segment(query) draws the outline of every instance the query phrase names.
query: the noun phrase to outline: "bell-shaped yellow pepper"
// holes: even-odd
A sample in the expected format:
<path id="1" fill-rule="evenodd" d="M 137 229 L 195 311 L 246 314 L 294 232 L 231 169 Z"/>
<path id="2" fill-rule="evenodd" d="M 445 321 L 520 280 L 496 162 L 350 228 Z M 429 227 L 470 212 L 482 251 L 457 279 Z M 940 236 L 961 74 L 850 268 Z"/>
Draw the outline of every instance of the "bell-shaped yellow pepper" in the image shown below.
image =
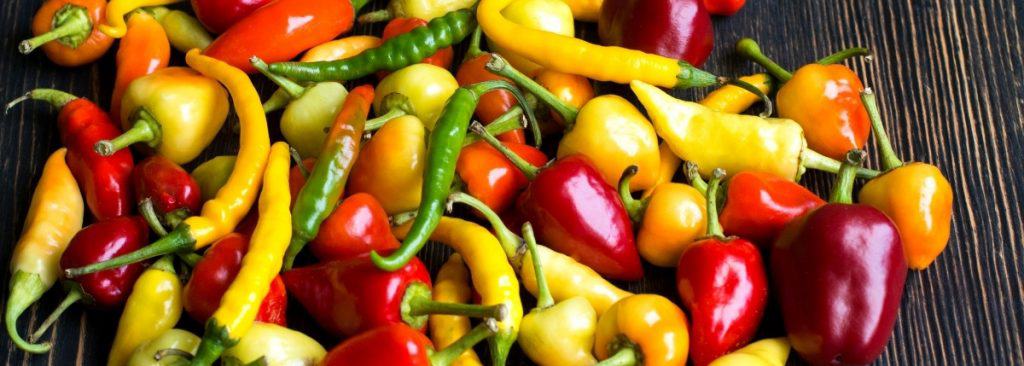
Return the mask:
<path id="1" fill-rule="evenodd" d="M 229 107 L 227 91 L 214 79 L 187 68 L 179 67 L 169 67 L 139 78 L 129 85 L 122 99 L 121 119 L 125 134 L 108 141 L 101 141 L 96 144 L 96 152 L 106 156 L 132 144 L 142 142 L 155 149 L 157 153 L 179 164 L 188 163 L 200 154 L 213 140 L 225 121 Z"/>
<path id="2" fill-rule="evenodd" d="M 673 267 L 677 265 L 680 256 L 692 242 L 704 236 L 706 231 L 706 200 L 703 193 L 691 186 L 672 182 L 657 185 L 650 196 L 637 200 L 633 198 L 628 188 L 630 181 L 638 169 L 631 165 L 623 174 L 619 184 L 619 193 L 624 205 L 632 220 L 640 224 L 637 236 L 637 249 L 648 262 L 661 267 Z"/>
<path id="3" fill-rule="evenodd" d="M 139 346 L 156 338 L 174 327 L 180 318 L 182 310 L 182 285 L 173 268 L 173 256 L 165 256 L 151 266 L 137 279 L 120 319 L 116 335 L 108 357 L 107 366 L 120 366 L 126 364 L 133 353 Z"/>
<path id="4" fill-rule="evenodd" d="M 570 37 L 575 37 L 573 13 L 569 5 L 560 0 L 514 0 L 501 10 L 501 14 L 508 20 L 521 26 L 528 28 Z M 531 77 L 540 72 L 541 66 L 493 42 L 488 43 L 494 51 L 506 58 L 511 65 Z"/>
<path id="5" fill-rule="evenodd" d="M 665 366 L 685 365 L 688 357 L 689 347 L 689 334 L 686 316 L 680 308 L 663 296 L 650 294 L 640 294 L 624 298 L 616 303 L 605 313 L 599 319 L 596 333 L 594 350 L 597 357 L 607 365 L 628 365 Z"/>
<path id="6" fill-rule="evenodd" d="M 723 356 L 711 362 L 708 366 L 782 366 L 786 365 L 791 347 L 786 337 L 764 339 L 750 344 L 729 354 Z"/>
<path id="7" fill-rule="evenodd" d="M 419 118 L 412 116 L 403 116 L 388 121 L 363 147 L 353 167 L 348 183 L 347 190 L 349 194 L 360 193 L 367 193 L 377 199 L 388 214 L 393 215 L 414 210 L 419 206 L 423 181 L 423 171 L 426 158 L 426 130 Z"/>
<path id="8" fill-rule="evenodd" d="M 454 252 L 441 268 L 438 273 L 433 287 L 432 298 L 435 302 L 464 304 L 470 302 L 472 297 L 472 290 L 469 284 L 470 275 L 460 254 Z M 468 316 L 455 315 L 431 314 L 429 318 L 429 324 L 431 339 L 436 349 L 445 349 L 470 332 L 471 327 Z M 477 354 L 472 349 L 468 349 L 459 356 L 450 366 L 481 366 L 482 364 Z"/>
<path id="9" fill-rule="evenodd" d="M 428 130 L 432 130 L 437 119 L 440 115 L 448 100 L 459 86 L 454 76 L 447 70 L 431 64 L 418 63 L 401 69 L 387 76 L 377 85 L 373 105 L 375 112 L 379 115 L 386 113 L 382 100 L 392 94 L 397 93 L 407 98 L 408 102 L 412 108 L 412 114 L 419 118 Z"/>
<path id="10" fill-rule="evenodd" d="M 222 361 L 229 360 L 238 361 L 240 365 L 260 364 L 256 361 L 263 358 L 265 365 L 316 366 L 326 355 L 326 349 L 314 339 L 302 333 L 276 324 L 256 322 L 248 332 L 232 347 L 226 350 L 222 356 Z"/>

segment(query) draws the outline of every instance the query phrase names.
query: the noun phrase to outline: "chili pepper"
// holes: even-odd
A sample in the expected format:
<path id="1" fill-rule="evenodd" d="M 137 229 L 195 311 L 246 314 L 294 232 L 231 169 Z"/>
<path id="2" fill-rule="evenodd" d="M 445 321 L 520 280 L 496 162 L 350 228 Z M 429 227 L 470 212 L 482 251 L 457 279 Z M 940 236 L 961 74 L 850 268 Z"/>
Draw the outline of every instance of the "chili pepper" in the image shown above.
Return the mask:
<path id="1" fill-rule="evenodd" d="M 306 182 L 310 171 L 314 168 L 317 159 L 315 158 L 300 159 L 302 158 L 296 154 L 298 152 L 292 149 L 292 159 L 295 165 L 289 172 L 289 185 L 290 195 L 292 198 L 292 206 L 293 208 L 299 193 Z"/>
<path id="2" fill-rule="evenodd" d="M 172 329 L 180 318 L 182 306 L 181 297 L 181 284 L 173 269 L 173 256 L 166 256 L 153 264 L 138 278 L 126 303 L 125 309 L 120 318 L 117 332 L 108 357 L 108 366 L 117 366 L 126 364 L 132 354 L 139 346 L 156 338 L 166 331 Z"/>
<path id="3" fill-rule="evenodd" d="M 125 36 L 127 32 L 127 25 L 125 21 L 125 16 L 137 9 L 145 7 L 169 5 L 182 0 L 111 0 L 107 5 L 104 14 L 105 16 L 102 23 L 97 25 L 99 31 L 112 38 L 121 38 Z"/>
<path id="4" fill-rule="evenodd" d="M 865 88 L 856 73 L 847 66 L 835 63 L 854 55 L 867 54 L 867 49 L 857 48 L 842 51 L 828 58 L 824 62 L 809 64 L 800 68 L 796 73 L 791 73 L 769 59 L 761 52 L 756 42 L 748 38 L 744 38 L 737 43 L 737 51 L 742 55 L 762 65 L 776 78 L 784 83 L 778 91 L 776 98 L 780 117 L 793 119 L 803 127 L 809 147 L 825 155 L 835 159 L 841 159 L 847 150 L 863 148 L 870 132 L 870 122 L 858 94 Z"/>
<path id="5" fill-rule="evenodd" d="M 417 28 L 427 26 L 428 22 L 424 19 L 413 17 L 398 17 L 390 20 L 385 27 L 381 37 L 384 42 L 398 35 L 408 33 Z M 420 63 L 431 64 L 446 69 L 450 68 L 454 57 L 454 53 L 451 46 L 440 49 L 435 53 L 422 59 Z M 386 75 L 387 71 L 382 71 L 377 75 Z"/>
<path id="6" fill-rule="evenodd" d="M 201 260 L 194 265 L 188 282 L 184 288 L 184 309 L 197 322 L 204 323 L 213 315 L 220 305 L 223 295 L 234 281 L 240 270 L 243 258 L 249 247 L 249 238 L 243 234 L 232 233 L 216 241 L 205 253 Z M 256 321 L 286 325 L 287 296 L 283 280 L 279 276 L 270 284 L 270 290 L 261 304 L 256 317 Z"/>
<path id="7" fill-rule="evenodd" d="M 268 62 L 277 62 L 290 60 L 309 48 L 333 39 L 351 29 L 354 15 L 367 2 L 359 0 L 352 2 L 347 0 L 314 1 L 302 0 L 277 0 L 260 7 L 233 25 L 218 37 L 204 51 L 205 55 L 219 59 L 248 73 L 256 70 L 249 62 L 250 58 L 255 56 Z"/>
<path id="8" fill-rule="evenodd" d="M 885 131 L 873 92 L 868 87 L 862 95 L 870 118 L 875 138 L 880 148 L 884 170 L 881 175 L 867 182 L 859 192 L 859 201 L 881 211 L 891 218 L 899 229 L 901 240 L 908 265 L 911 269 L 922 270 L 928 267 L 946 247 L 949 239 L 952 214 L 953 195 L 950 183 L 936 166 L 920 162 L 905 163 L 898 158 Z"/>
<path id="9" fill-rule="evenodd" d="M 124 216 L 96 222 L 84 228 L 73 237 L 60 258 L 60 268 L 65 269 L 74 266 L 105 260 L 123 253 L 129 252 L 142 246 L 147 240 L 149 231 L 144 220 L 138 217 Z M 123 304 L 128 297 L 134 283 L 144 269 L 140 262 L 87 275 L 64 283 L 69 293 L 60 304 L 38 327 L 32 338 L 39 339 L 54 322 L 72 305 L 80 301 L 93 306 L 110 309 Z M 45 344 L 40 349 L 43 353 L 49 349 L 49 344 Z"/>
<path id="10" fill-rule="evenodd" d="M 201 339 L 197 336 L 187 331 L 179 329 L 169 329 L 150 341 L 142 343 L 132 354 L 127 363 L 128 366 L 169 366 L 185 360 L 179 357 L 185 354 L 191 354 L 197 349 Z M 176 352 L 169 352 L 166 350 L 173 350 Z"/>
<path id="11" fill-rule="evenodd" d="M 193 365 L 210 365 L 227 349 L 235 345 L 249 331 L 258 313 L 256 305 L 264 300 L 274 279 L 280 270 L 283 257 L 291 234 L 286 225 L 282 227 L 281 223 L 290 222 L 287 173 L 289 168 L 289 154 L 287 144 L 278 142 L 272 146 L 264 175 L 264 181 L 259 204 L 259 220 L 252 237 L 252 243 L 243 260 L 237 275 L 222 297 L 220 305 L 206 324 L 206 329 L 201 343 L 192 362 Z"/>
<path id="12" fill-rule="evenodd" d="M 402 116 L 389 121 L 373 135 L 371 139 L 364 144 L 352 169 L 347 190 L 349 194 L 366 193 L 377 199 L 387 214 L 393 215 L 414 210 L 420 205 L 424 174 L 424 166 L 427 155 L 426 144 L 426 130 L 419 118 L 412 116 Z"/>
<path id="13" fill-rule="evenodd" d="M 477 343 L 494 335 L 497 329 L 496 321 L 487 319 L 458 341 L 440 351 L 433 351 L 430 340 L 420 332 L 403 324 L 394 324 L 376 328 L 349 339 L 337 346 L 328 353 L 321 364 L 322 366 L 372 365 L 446 366 L 452 364 L 457 357 Z"/>
<path id="14" fill-rule="evenodd" d="M 714 15 L 725 16 L 729 16 L 733 15 L 741 9 L 745 4 L 746 0 L 703 0 L 703 3 L 708 12 Z"/>
<path id="15" fill-rule="evenodd" d="M 98 154 L 107 156 L 136 143 L 144 143 L 160 154 L 179 164 L 185 164 L 199 155 L 213 140 L 226 119 L 228 111 L 228 94 L 216 80 L 185 67 L 168 67 L 138 78 L 129 85 L 122 100 L 120 115 L 125 132 L 115 138 L 96 142 L 95 149 Z"/>
<path id="16" fill-rule="evenodd" d="M 746 171 L 768 173 L 785 179 L 798 180 L 806 168 L 834 172 L 838 171 L 839 162 L 807 148 L 800 125 L 791 120 L 718 112 L 696 103 L 676 99 L 655 86 L 637 80 L 630 85 L 651 118 L 656 131 L 680 158 L 696 163 L 700 167 L 702 175 L 709 175 L 712 166 L 721 167 L 726 170 L 736 172 Z M 868 169 L 859 169 L 858 174 L 865 177 L 873 177 L 879 173 Z M 736 153 L 734 146 L 744 145 L 742 153 Z"/>
<path id="17" fill-rule="evenodd" d="M 710 15 L 702 3 L 707 0 L 660 0 L 656 1 L 644 0 L 605 0 L 602 5 L 598 25 L 598 34 L 603 45 L 619 46 L 671 58 L 683 60 L 699 68 L 710 54 L 714 44 L 714 35 Z"/>
<path id="18" fill-rule="evenodd" d="M 572 11 L 565 2 L 558 0 L 512 0 L 500 9 L 500 14 L 503 18 L 517 26 L 534 31 L 540 31 L 566 37 L 575 37 L 575 31 Z M 509 63 L 527 75 L 534 76 L 544 68 L 526 55 L 522 55 L 516 50 L 506 46 L 489 38 L 489 44 L 495 53 L 499 54 L 508 59 Z M 490 32 L 486 33 L 490 38 Z"/>
<path id="19" fill-rule="evenodd" d="M 704 196 L 700 191 L 688 185 L 668 182 L 656 186 L 650 195 L 639 200 L 634 199 L 629 189 L 629 183 L 637 171 L 636 166 L 630 166 L 623 173 L 618 186 L 619 195 L 625 208 L 633 222 L 640 225 L 637 235 L 637 248 L 641 256 L 652 264 L 663 267 L 672 267 L 677 265 L 681 254 L 706 232 L 706 204 Z"/>
<path id="20" fill-rule="evenodd" d="M 262 360 L 265 365 L 304 365 L 309 366 L 318 365 L 327 352 L 321 344 L 307 335 L 280 325 L 256 321 L 246 335 L 242 337 L 236 345 L 225 351 L 222 357 L 222 364 L 226 361 L 237 361 L 239 365 L 251 365 Z"/>
<path id="21" fill-rule="evenodd" d="M 455 77 L 461 87 L 485 81 L 497 80 L 512 81 L 485 70 L 485 65 L 490 62 L 492 54 L 480 51 L 480 39 L 482 32 L 479 27 L 475 28 L 469 48 L 466 52 L 466 59 L 461 63 Z M 517 105 L 513 95 L 503 90 L 496 90 L 483 95 L 480 100 L 474 113 L 475 117 L 486 125 L 490 124 Z M 521 128 L 516 131 L 499 135 L 499 139 L 506 142 L 526 143 L 525 135 Z"/>
<path id="22" fill-rule="evenodd" d="M 359 153 L 359 147 L 366 118 L 374 92 L 372 86 L 366 85 L 357 88 L 348 96 L 336 117 L 315 165 L 310 174 L 309 179 L 299 192 L 292 215 L 292 236 L 284 261 L 284 269 L 291 269 L 295 258 L 307 243 L 315 238 L 324 220 L 328 217 L 340 198 L 352 167 Z"/>
<path id="23" fill-rule="evenodd" d="M 483 141 L 478 141 L 464 148 L 460 154 L 456 166 L 456 172 L 463 183 L 463 191 L 481 200 L 489 207 L 499 213 L 506 212 L 513 204 L 517 196 L 527 185 L 529 181 L 524 173 L 517 168 L 500 152 Z M 542 167 L 548 160 L 544 153 L 528 145 L 505 142 L 504 145 L 536 168 Z"/>
<path id="24" fill-rule="evenodd" d="M 747 344 L 754 337 L 764 313 L 768 295 L 768 280 L 760 252 L 754 244 L 742 238 L 725 236 L 718 222 L 717 203 L 720 181 L 725 175 L 724 170 L 716 169 L 706 193 L 707 231 L 706 236 L 688 246 L 678 260 L 676 280 L 680 296 L 691 317 L 690 331 L 692 339 L 691 356 L 695 365 L 704 366 L 716 359 Z"/>
<path id="25" fill-rule="evenodd" d="M 432 298 L 435 302 L 450 303 L 468 303 L 471 299 L 473 291 L 469 284 L 470 275 L 461 256 L 457 253 L 453 253 L 441 267 L 438 272 L 434 287 Z M 456 342 L 471 330 L 469 318 L 465 316 L 455 315 L 432 314 L 429 318 L 430 337 L 433 343 L 442 348 L 447 347 Z M 452 362 L 452 366 L 478 366 L 482 364 L 476 353 L 472 349 L 468 349 Z"/>
<path id="26" fill-rule="evenodd" d="M 429 139 L 430 143 L 426 163 L 424 167 L 422 197 L 411 232 L 403 242 L 400 248 L 387 257 L 383 257 L 375 252 L 371 252 L 374 261 L 380 268 L 394 270 L 404 264 L 422 248 L 430 234 L 437 225 L 444 210 L 444 204 L 454 180 L 456 164 L 471 116 L 482 94 L 497 89 L 505 89 L 513 93 L 521 105 L 525 105 L 522 93 L 509 83 L 502 81 L 489 81 L 457 89 L 445 106 Z M 531 110 L 524 107 L 529 121 L 536 121 Z"/>
<path id="27" fill-rule="evenodd" d="M 391 233 L 387 214 L 378 202 L 370 194 L 358 193 L 345 198 L 324 221 L 310 247 L 315 256 L 322 261 L 348 258 L 367 253 L 371 250 L 385 251 L 397 249 L 400 244 Z"/>
<path id="28" fill-rule="evenodd" d="M 550 285 L 549 290 L 556 301 L 563 302 L 576 297 L 583 297 L 588 301 L 599 316 L 617 301 L 632 294 L 615 286 L 603 278 L 591 268 L 580 263 L 570 257 L 543 246 L 538 246 L 536 257 L 541 265 Z M 540 296 L 539 282 L 532 263 L 534 255 L 528 251 L 522 239 L 509 230 L 497 214 L 480 201 L 464 193 L 457 192 L 448 197 L 451 203 L 457 202 L 471 206 L 483 215 L 491 225 L 508 259 L 517 269 L 527 290 L 536 296 Z"/>
<path id="29" fill-rule="evenodd" d="M 148 8 L 159 21 L 165 32 L 169 42 L 172 47 L 181 52 L 185 53 L 194 48 L 201 49 L 205 49 L 213 40 L 212 36 L 205 29 L 198 19 L 187 13 L 180 10 L 169 10 L 162 7 Z"/>
<path id="30" fill-rule="evenodd" d="M 415 64 L 399 70 L 387 76 L 378 84 L 376 97 L 373 101 L 374 109 L 378 115 L 388 114 L 389 103 L 385 103 L 386 98 L 395 94 L 399 94 L 407 99 L 411 111 L 403 111 L 402 113 L 415 115 L 422 121 L 427 130 L 433 130 L 435 124 L 449 99 L 459 86 L 455 78 L 445 69 L 429 64 Z"/>
<path id="31" fill-rule="evenodd" d="M 181 220 L 193 213 L 199 211 L 201 196 L 198 183 L 181 167 L 163 156 L 157 155 L 145 159 L 136 166 L 133 172 L 132 177 L 135 195 L 140 207 L 140 213 L 158 234 L 165 236 L 164 223 L 173 228 Z"/>
<path id="32" fill-rule="evenodd" d="M 489 343 L 492 365 L 504 365 L 511 347 L 516 339 L 523 313 L 519 292 L 519 283 L 511 266 L 504 255 L 501 244 L 488 230 L 474 223 L 449 217 L 440 217 L 437 227 L 430 236 L 430 240 L 450 246 L 466 260 L 466 264 L 470 270 L 473 287 L 480 295 L 480 303 L 485 306 L 501 306 L 507 309 L 507 316 L 498 321 L 496 333 Z M 414 224 L 406 223 L 393 230 L 397 237 L 404 238 L 413 233 Z M 456 355 L 463 353 L 459 351 Z"/>
<path id="33" fill-rule="evenodd" d="M 593 346 L 597 317 L 595 310 L 585 298 L 577 296 L 556 304 L 549 291 L 541 260 L 536 260 L 532 262 L 538 285 L 537 306 L 523 317 L 518 341 L 523 350 L 532 360 L 542 365 L 592 365 L 597 362 L 591 354 Z M 532 258 L 539 258 L 538 249 L 531 225 L 527 222 L 523 227 L 523 235 Z"/>
<path id="34" fill-rule="evenodd" d="M 719 358 L 712 362 L 709 366 L 785 366 L 788 359 L 790 348 L 788 340 L 784 338 L 778 338 L 764 339 L 750 344 L 740 349 Z"/>
<path id="35" fill-rule="evenodd" d="M 815 365 L 843 364 L 849 365 L 870 363 L 880 355 L 892 333 L 904 288 L 907 269 L 898 229 L 884 213 L 870 206 L 852 203 L 852 190 L 856 167 L 864 157 L 863 151 L 853 150 L 848 155 L 832 192 L 830 203 L 808 212 L 790 222 L 775 242 L 770 257 L 772 275 L 790 342 L 802 358 Z"/>
<path id="36" fill-rule="evenodd" d="M 470 8 L 475 4 L 475 0 L 392 0 L 385 9 L 369 12 L 360 16 L 358 20 L 361 23 L 369 23 L 386 21 L 397 18 L 417 18 L 429 21 L 435 18 L 445 16 L 448 12 Z"/>
<path id="37" fill-rule="evenodd" d="M 17 320 L 24 311 L 54 285 L 59 276 L 58 260 L 76 232 L 81 229 L 84 213 L 84 204 L 78 187 L 65 161 L 66 148 L 61 148 L 52 154 L 45 163 L 42 175 L 34 192 L 21 236 L 13 251 L 11 262 L 11 278 L 9 288 L 10 293 L 6 305 L 5 318 L 8 335 L 17 347 L 30 353 L 46 353 L 50 348 L 48 344 L 32 344 L 25 341 L 17 331 Z"/>
<path id="38" fill-rule="evenodd" d="M 191 6 L 198 19 L 206 29 L 214 33 L 222 33 L 229 29 L 231 26 L 245 18 L 259 8 L 270 2 L 270 0 L 191 0 Z"/>
<path id="39" fill-rule="evenodd" d="M 48 59 L 61 66 L 74 67 L 90 63 L 100 58 L 113 43 L 113 39 L 100 32 L 95 26 L 100 20 L 108 4 L 102 0 L 47 0 L 37 11 L 32 21 L 31 27 L 34 37 L 19 43 L 19 51 L 26 55 L 41 46 Z"/>
<path id="40" fill-rule="evenodd" d="M 204 203 L 201 215 L 187 218 L 166 236 L 140 250 L 105 261 L 66 270 L 64 276 L 73 277 L 144 260 L 166 254 L 203 248 L 221 237 L 230 233 L 250 210 L 262 180 L 262 173 L 267 164 L 269 145 L 269 135 L 265 116 L 260 107 L 259 96 L 247 75 L 225 63 L 200 54 L 196 51 L 190 51 L 186 56 L 186 61 L 193 69 L 217 79 L 226 85 L 234 102 L 234 108 L 239 117 L 241 127 L 240 146 L 237 160 L 225 185 L 219 190 L 214 198 Z"/>
<path id="41" fill-rule="evenodd" d="M 284 62 L 269 65 L 271 72 L 300 81 L 344 81 L 360 78 L 381 70 L 394 71 L 416 63 L 442 49 L 460 42 L 468 35 L 475 24 L 471 11 L 467 10 L 456 10 L 448 13 L 444 16 L 431 20 L 426 27 L 418 28 L 411 32 L 397 36 L 385 42 L 379 47 L 368 50 L 356 56 L 341 60 L 304 63 Z"/>
<path id="42" fill-rule="evenodd" d="M 716 77 L 683 61 L 634 50 L 612 47 L 594 45 L 576 38 L 532 29 L 517 24 L 505 18 L 502 12 L 513 0 L 481 0 L 477 12 L 478 21 L 491 42 L 542 66 L 547 69 L 580 75 L 594 80 L 627 83 L 633 80 L 638 80 L 669 88 L 685 88 L 715 85 Z"/>
<path id="43" fill-rule="evenodd" d="M 133 161 L 130 152 L 117 153 L 108 157 L 99 156 L 92 151 L 92 145 L 97 141 L 116 136 L 120 131 L 110 120 L 107 114 L 95 104 L 84 98 L 80 98 L 61 91 L 50 89 L 35 89 L 9 103 L 6 108 L 8 110 L 21 101 L 29 99 L 45 101 L 60 109 L 58 120 L 58 126 L 62 143 L 68 147 L 66 155 L 67 164 L 85 196 L 85 201 L 93 216 L 100 220 L 127 215 L 131 210 L 131 188 L 129 180 L 133 167 Z"/>
<path id="44" fill-rule="evenodd" d="M 601 365 L 643 365 L 648 366 L 671 365 L 684 365 L 687 361 L 689 342 L 686 316 L 678 307 L 665 297 L 651 294 L 640 294 L 627 297 L 617 302 L 602 315 L 598 321 L 594 351 Z"/>
<path id="45" fill-rule="evenodd" d="M 345 38 L 329 41 L 312 48 L 303 55 L 299 62 L 333 61 L 352 57 L 372 48 L 379 47 L 381 43 L 380 38 L 372 36 L 351 36 Z M 285 107 L 292 99 L 297 90 L 288 90 L 281 86 L 263 105 L 265 111 L 269 113 Z M 280 77 L 274 74 L 265 74 L 273 81 L 287 83 L 294 86 L 294 82 L 288 79 Z"/>
<path id="46" fill-rule="evenodd" d="M 194 169 L 190 175 L 197 184 L 199 188 L 198 190 L 201 194 L 201 200 L 204 202 L 215 197 L 218 191 L 225 185 L 236 162 L 236 156 L 232 155 L 220 155 L 212 158 L 200 164 Z"/>
<path id="47" fill-rule="evenodd" d="M 120 123 L 120 117 L 122 97 L 129 84 L 140 77 L 154 72 L 167 66 L 170 54 L 170 47 L 167 36 L 159 22 L 147 13 L 138 11 L 131 14 L 128 21 L 128 31 L 125 36 L 120 42 L 116 58 L 117 70 L 113 94 L 111 100 L 110 113 L 115 123 Z"/>

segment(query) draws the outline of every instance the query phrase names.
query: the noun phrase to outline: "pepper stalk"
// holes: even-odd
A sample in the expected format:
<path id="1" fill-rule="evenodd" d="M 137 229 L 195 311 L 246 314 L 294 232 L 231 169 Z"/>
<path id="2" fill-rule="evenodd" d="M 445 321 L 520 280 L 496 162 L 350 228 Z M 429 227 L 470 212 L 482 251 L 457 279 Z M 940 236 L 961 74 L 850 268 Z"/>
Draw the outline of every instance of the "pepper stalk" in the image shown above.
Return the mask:
<path id="1" fill-rule="evenodd" d="M 85 7 L 74 5 L 69 3 L 65 5 L 54 14 L 51 30 L 47 32 L 26 40 L 20 42 L 18 48 L 22 54 L 27 54 L 31 52 L 42 45 L 55 40 L 71 48 L 77 48 L 89 37 L 92 32 L 93 26 L 92 22 Z"/>

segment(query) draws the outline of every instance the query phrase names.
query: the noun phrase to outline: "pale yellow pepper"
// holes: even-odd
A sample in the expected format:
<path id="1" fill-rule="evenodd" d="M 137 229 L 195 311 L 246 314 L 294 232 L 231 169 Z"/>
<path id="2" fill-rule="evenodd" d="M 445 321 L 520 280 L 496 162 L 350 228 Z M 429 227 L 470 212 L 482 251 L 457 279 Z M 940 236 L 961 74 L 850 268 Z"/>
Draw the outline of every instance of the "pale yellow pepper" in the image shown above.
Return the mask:
<path id="1" fill-rule="evenodd" d="M 418 63 L 403 68 L 388 75 L 377 85 L 373 105 L 375 110 L 378 115 L 386 113 L 382 108 L 382 99 L 393 93 L 398 93 L 406 97 L 413 109 L 412 114 L 418 117 L 423 123 L 427 130 L 432 130 L 437 119 L 440 115 L 448 100 L 459 86 L 454 76 L 447 70 L 432 64 Z"/>
<path id="2" fill-rule="evenodd" d="M 314 366 L 319 364 L 326 354 L 325 348 L 315 340 L 305 334 L 276 324 L 256 322 L 246 335 L 242 337 L 236 345 L 225 351 L 222 357 L 222 361 L 232 359 L 239 361 L 243 365 L 251 365 L 262 357 L 266 365 L 299 366 Z"/>
<path id="3" fill-rule="evenodd" d="M 791 349 L 790 344 L 786 337 L 759 340 L 729 354 L 723 356 L 711 362 L 708 366 L 785 366 Z"/>
<path id="4" fill-rule="evenodd" d="M 109 355 L 107 366 L 124 366 L 138 347 L 155 339 L 175 326 L 180 318 L 182 310 L 182 286 L 173 266 L 173 256 L 165 256 L 147 269 L 137 280 L 125 305 Z"/>
<path id="5" fill-rule="evenodd" d="M 470 303 L 472 296 L 472 290 L 469 285 L 470 275 L 460 254 L 453 253 L 438 272 L 433 288 L 432 297 L 434 301 L 446 303 Z M 471 327 L 469 318 L 465 316 L 454 315 L 432 314 L 429 318 L 429 326 L 431 338 L 436 349 L 444 349 L 461 338 L 470 331 Z M 476 353 L 471 349 L 467 349 L 449 366 L 478 366 L 483 365 Z"/>

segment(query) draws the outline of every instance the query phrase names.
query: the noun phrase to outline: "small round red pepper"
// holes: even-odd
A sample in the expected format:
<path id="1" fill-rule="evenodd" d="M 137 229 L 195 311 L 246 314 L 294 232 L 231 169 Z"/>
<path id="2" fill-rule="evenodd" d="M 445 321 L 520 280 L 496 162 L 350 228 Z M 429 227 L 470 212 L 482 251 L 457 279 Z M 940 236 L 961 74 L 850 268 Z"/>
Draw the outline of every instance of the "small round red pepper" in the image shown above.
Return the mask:
<path id="1" fill-rule="evenodd" d="M 321 261 L 327 261 L 351 258 L 359 255 L 368 253 L 372 250 L 381 251 L 390 251 L 398 248 L 400 244 L 391 232 L 388 216 L 378 201 L 370 195 L 365 193 L 357 193 L 344 199 L 323 222 L 317 235 L 310 244 L 310 248 L 315 256 Z"/>
<path id="2" fill-rule="evenodd" d="M 188 172 L 172 161 L 160 155 L 154 155 L 140 162 L 133 171 L 132 176 L 136 200 L 140 206 L 140 212 L 154 230 L 160 234 L 165 234 L 163 223 L 172 228 L 181 220 L 188 216 L 199 212 L 201 201 L 201 194 L 197 183 Z"/>

